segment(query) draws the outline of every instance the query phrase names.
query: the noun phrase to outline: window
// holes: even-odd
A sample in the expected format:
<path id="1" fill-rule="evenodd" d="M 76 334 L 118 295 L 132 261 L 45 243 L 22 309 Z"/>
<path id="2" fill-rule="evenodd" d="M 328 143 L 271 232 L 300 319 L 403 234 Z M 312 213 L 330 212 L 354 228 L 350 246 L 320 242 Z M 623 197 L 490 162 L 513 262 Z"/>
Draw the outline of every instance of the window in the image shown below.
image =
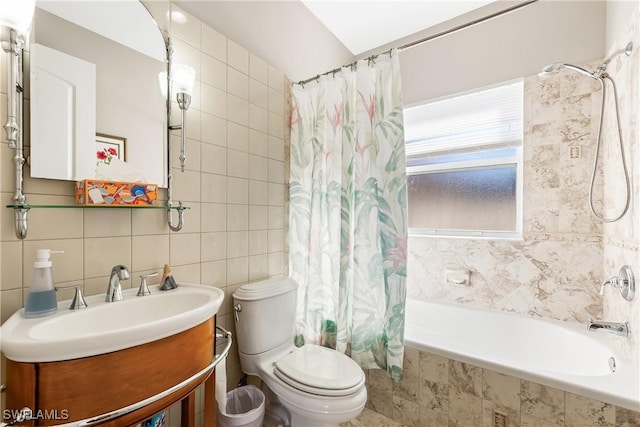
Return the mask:
<path id="1" fill-rule="evenodd" d="M 520 81 L 510 83 L 404 109 L 408 186 L 409 230 L 411 234 L 519 238 L 522 230 L 522 181 L 523 85 Z"/>

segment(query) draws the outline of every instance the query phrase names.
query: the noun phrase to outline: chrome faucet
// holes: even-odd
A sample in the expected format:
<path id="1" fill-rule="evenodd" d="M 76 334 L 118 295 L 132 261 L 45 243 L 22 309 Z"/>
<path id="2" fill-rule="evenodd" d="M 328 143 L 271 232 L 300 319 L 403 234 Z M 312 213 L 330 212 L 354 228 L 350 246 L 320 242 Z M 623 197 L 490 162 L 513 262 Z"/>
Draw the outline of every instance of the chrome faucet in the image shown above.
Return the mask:
<path id="1" fill-rule="evenodd" d="M 598 331 L 600 330 L 611 333 L 615 335 L 627 337 L 630 335 L 630 330 L 629 325 L 626 321 L 625 323 L 607 322 L 594 321 L 591 319 L 588 320 L 588 331 Z"/>
<path id="2" fill-rule="evenodd" d="M 121 284 L 121 280 L 125 280 L 129 279 L 130 275 L 128 269 L 123 265 L 117 265 L 112 268 L 105 300 L 107 302 L 113 302 L 123 300 Z"/>

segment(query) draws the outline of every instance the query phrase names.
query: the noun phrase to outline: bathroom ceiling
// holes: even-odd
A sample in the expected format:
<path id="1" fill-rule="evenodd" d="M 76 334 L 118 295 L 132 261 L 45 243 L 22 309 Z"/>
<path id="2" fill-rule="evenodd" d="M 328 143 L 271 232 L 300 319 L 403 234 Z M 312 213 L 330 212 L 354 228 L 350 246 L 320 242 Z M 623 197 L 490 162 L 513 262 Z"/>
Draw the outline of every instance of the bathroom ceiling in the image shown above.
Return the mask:
<path id="1" fill-rule="evenodd" d="M 479 13 L 489 4 L 514 3 L 522 0 L 355 0 L 343 1 L 321 0 L 274 0 L 173 0 L 174 4 L 278 68 L 294 81 L 307 78 L 351 62 L 360 54 L 394 42 L 403 43 L 414 33 L 417 40 L 429 29 L 439 27 L 463 15 Z"/>
<path id="2" fill-rule="evenodd" d="M 381 1 L 337 1 L 303 0 L 302 2 L 355 56 L 365 52 L 446 21 L 492 2 L 494 0 L 463 0 Z"/>

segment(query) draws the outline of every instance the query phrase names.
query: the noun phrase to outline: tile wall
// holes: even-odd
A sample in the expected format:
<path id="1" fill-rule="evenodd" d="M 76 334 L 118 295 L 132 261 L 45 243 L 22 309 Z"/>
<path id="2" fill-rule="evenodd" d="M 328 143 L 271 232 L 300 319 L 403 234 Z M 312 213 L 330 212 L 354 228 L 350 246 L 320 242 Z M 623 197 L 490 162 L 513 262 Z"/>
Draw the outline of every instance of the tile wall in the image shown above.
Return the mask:
<path id="1" fill-rule="evenodd" d="M 183 173 L 174 168 L 174 200 L 181 200 L 191 208 L 185 215 L 185 226 L 181 232 L 170 232 L 166 224 L 166 213 L 158 210 L 130 210 L 34 209 L 30 211 L 28 237 L 22 242 L 15 237 L 12 211 L 3 207 L 0 211 L 0 251 L 1 259 L 0 290 L 0 323 L 25 304 L 36 248 L 48 248 L 66 251 L 53 256 L 55 280 L 60 285 L 83 283 L 87 295 L 104 293 L 112 265 L 123 264 L 129 267 L 132 279 L 123 283 L 125 287 L 136 287 L 139 283 L 138 275 L 161 270 L 164 264 L 170 264 L 177 282 L 202 283 L 224 289 L 226 300 L 218 315 L 218 324 L 233 330 L 231 295 L 242 283 L 284 273 L 286 266 L 285 243 L 285 77 L 281 72 L 248 50 L 186 13 L 186 24 L 166 23 L 162 16 L 155 16 L 161 27 L 170 31 L 174 50 L 174 62 L 191 64 L 196 70 L 196 85 L 187 117 L 187 170 Z M 28 169 L 25 188 L 28 204 L 73 204 L 73 182 L 28 179 Z M 14 182 L 12 156 L 3 132 L 0 147 L 0 203 L 4 206 L 12 200 Z M 241 374 L 235 344 L 227 363 L 229 387 L 233 389 Z M 1 76 L 0 115 L 5 118 L 6 92 L 4 57 L 2 52 Z M 150 9 L 166 13 L 166 8 L 179 9 L 169 2 L 152 2 Z M 179 418 L 172 409 L 169 425 L 178 426 Z M 72 295 L 61 291 L 58 298 L 69 299 Z M 171 141 L 177 149 L 178 138 L 175 134 Z M 173 119 L 180 117 L 175 104 Z M 174 166 L 179 164 L 175 150 Z"/>
<path id="2" fill-rule="evenodd" d="M 545 427 L 558 426 L 587 427 L 591 426 L 628 427 L 640 425 L 640 413 L 559 390 L 425 352 L 405 346 L 404 366 L 405 378 L 400 384 L 393 384 L 382 370 L 368 370 L 367 375 L 368 400 L 367 407 L 405 426 L 494 427 L 494 410 L 507 417 L 506 427 Z"/>
<path id="3" fill-rule="evenodd" d="M 408 296 L 435 301 L 462 303 L 490 309 L 510 311 L 548 318 L 578 322 L 602 315 L 602 300 L 598 293 L 602 275 L 602 226 L 590 216 L 587 199 L 594 146 L 592 140 L 598 124 L 592 119 L 599 106 L 599 85 L 575 73 L 562 73 L 544 80 L 536 75 L 524 78 L 524 116 L 523 167 L 524 189 L 523 214 L 523 240 L 454 239 L 413 236 L 409 237 Z M 446 283 L 446 269 L 461 269 L 470 271 L 470 282 L 464 286 Z M 595 189 L 597 206 L 602 206 L 602 184 Z"/>
<path id="4" fill-rule="evenodd" d="M 591 216 L 587 200 L 597 136 L 602 93 L 599 83 L 574 72 L 563 72 L 544 80 L 536 75 L 525 78 L 524 187 L 524 239 L 520 241 L 504 241 L 410 237 L 409 246 L 408 297 L 468 304 L 491 309 L 511 311 L 542 317 L 584 323 L 589 318 L 631 323 L 631 338 L 616 338 L 619 344 L 640 368 L 640 341 L 634 331 L 640 330 L 640 300 L 624 301 L 616 290 L 607 289 L 604 299 L 598 293 L 604 279 L 617 275 L 622 265 L 629 264 L 635 272 L 640 271 L 640 229 L 637 224 L 640 207 L 640 172 L 637 166 L 640 153 L 638 148 L 640 91 L 640 53 L 635 47 L 631 56 L 620 55 L 607 69 L 617 85 L 625 152 L 633 189 L 630 210 L 620 221 L 603 225 Z M 608 87 L 601 148 L 594 192 L 596 211 L 611 219 L 624 205 L 625 182 L 617 143 L 617 131 L 611 85 Z M 636 48 L 640 43 L 640 7 L 636 7 L 628 22 L 610 48 L 608 54 L 623 48 L 631 40 Z M 463 286 L 446 283 L 447 268 L 470 270 L 470 285 Z M 593 70 L 599 62 L 582 65 Z M 607 7 L 616 7 L 616 2 L 610 2 Z"/>
<path id="5" fill-rule="evenodd" d="M 629 18 L 627 25 L 618 29 L 618 36 L 609 49 L 608 55 L 632 42 L 634 47 L 631 56 L 621 55 L 610 63 L 608 71 L 617 84 L 622 135 L 629 174 L 632 184 L 631 206 L 629 211 L 620 221 L 604 225 L 604 279 L 616 276 L 623 265 L 627 264 L 631 266 L 636 276 L 640 275 L 640 228 L 639 223 L 640 201 L 640 169 L 638 163 L 640 156 L 638 137 L 640 129 L 640 55 L 638 48 L 640 44 L 640 3 Z M 624 205 L 625 183 L 618 143 L 618 133 L 615 117 L 615 106 L 610 85 L 606 87 L 608 91 L 603 133 L 603 148 L 605 191 L 605 213 L 607 217 L 614 217 Z M 618 342 L 636 361 L 640 368 L 640 299 L 637 294 L 631 302 L 625 301 L 616 289 L 606 289 L 603 319 L 608 321 L 629 322 L 632 333 L 630 339 L 618 338 Z"/>
<path id="6" fill-rule="evenodd" d="M 640 343 L 636 331 L 640 330 L 640 300 L 624 301 L 616 289 L 607 289 L 604 299 L 598 293 L 602 281 L 618 274 L 619 268 L 628 263 L 636 273 L 640 270 L 640 229 L 637 222 L 640 204 L 638 135 L 640 131 L 640 54 L 635 48 L 630 58 L 622 55 L 611 63 L 608 70 L 617 85 L 625 152 L 633 189 L 630 211 L 619 222 L 601 225 L 590 215 L 587 200 L 602 92 L 598 83 L 574 73 L 566 72 L 545 80 L 533 75 L 525 79 L 524 189 L 524 241 L 500 241 L 453 239 L 409 238 L 409 296 L 434 301 L 455 302 L 549 318 L 583 323 L 590 317 L 607 321 L 630 322 L 631 338 L 614 338 L 629 357 L 640 367 Z M 532 383 L 407 348 L 407 378 L 394 387 L 377 371 L 369 371 L 370 408 L 406 425 L 457 425 L 492 426 L 492 412 L 495 407 L 509 415 L 509 426 L 640 426 L 640 414 Z M 624 204 L 625 183 L 620 161 L 612 91 L 609 85 L 605 112 L 603 140 L 595 190 L 595 209 L 610 219 Z M 607 53 L 623 48 L 631 40 L 636 48 L 640 42 L 640 7 L 636 7 Z M 446 284 L 445 268 L 471 270 L 470 286 Z M 593 69 L 597 63 L 584 64 L 587 69 Z"/>

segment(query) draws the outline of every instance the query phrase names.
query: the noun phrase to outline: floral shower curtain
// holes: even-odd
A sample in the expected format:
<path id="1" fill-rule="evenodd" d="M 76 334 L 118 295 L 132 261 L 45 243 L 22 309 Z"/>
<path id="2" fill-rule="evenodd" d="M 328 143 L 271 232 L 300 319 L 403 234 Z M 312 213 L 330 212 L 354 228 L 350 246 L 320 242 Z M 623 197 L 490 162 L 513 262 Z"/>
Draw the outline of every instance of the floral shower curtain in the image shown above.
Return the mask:
<path id="1" fill-rule="evenodd" d="M 407 247 L 406 181 L 400 72 L 397 51 L 376 59 L 359 61 L 355 70 L 344 68 L 335 75 L 326 76 L 307 86 L 294 85 L 291 125 L 290 218 L 290 276 L 299 284 L 296 326 L 296 344 L 313 343 L 331 347 L 349 355 L 363 367 L 385 369 L 394 381 L 402 380 Z"/>

